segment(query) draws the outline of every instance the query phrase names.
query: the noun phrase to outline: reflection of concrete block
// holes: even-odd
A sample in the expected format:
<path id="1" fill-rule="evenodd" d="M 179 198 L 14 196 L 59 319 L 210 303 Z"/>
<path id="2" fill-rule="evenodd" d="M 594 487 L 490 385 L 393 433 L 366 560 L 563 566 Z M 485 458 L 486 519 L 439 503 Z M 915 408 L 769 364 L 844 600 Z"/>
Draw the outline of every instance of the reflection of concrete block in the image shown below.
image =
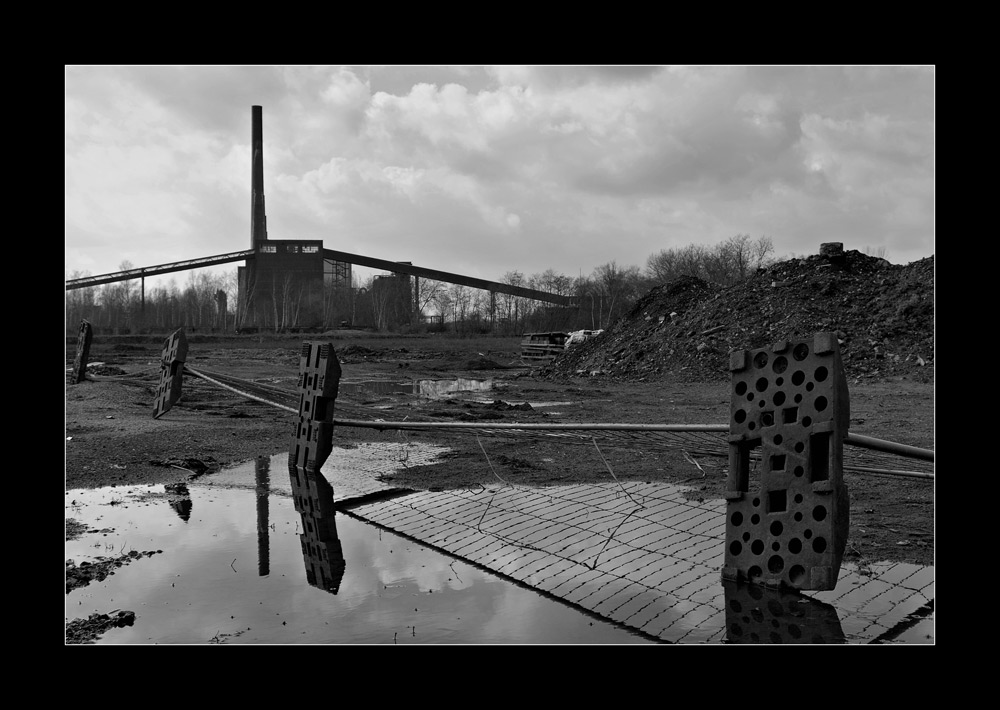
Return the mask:
<path id="1" fill-rule="evenodd" d="M 726 643 L 781 644 L 842 643 L 846 640 L 836 608 L 828 604 L 794 592 L 728 581 L 724 581 L 726 616 Z"/>

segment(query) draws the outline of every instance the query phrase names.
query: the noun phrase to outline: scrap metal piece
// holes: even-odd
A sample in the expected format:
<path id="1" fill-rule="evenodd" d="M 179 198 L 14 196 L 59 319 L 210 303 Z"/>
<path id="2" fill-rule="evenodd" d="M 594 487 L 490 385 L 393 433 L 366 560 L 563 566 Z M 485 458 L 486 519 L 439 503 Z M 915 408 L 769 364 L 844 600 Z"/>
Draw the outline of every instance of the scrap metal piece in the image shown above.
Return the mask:
<path id="1" fill-rule="evenodd" d="M 154 402 L 153 417 L 158 418 L 171 409 L 181 395 L 184 364 L 186 360 L 188 346 L 183 329 L 179 329 L 165 339 L 162 353 L 160 378 Z"/>
<path id="2" fill-rule="evenodd" d="M 77 384 L 84 381 L 89 358 L 90 349 L 92 338 L 92 328 L 90 323 L 86 320 L 82 319 L 78 337 L 77 347 L 71 379 L 71 384 Z"/>
<path id="3" fill-rule="evenodd" d="M 849 530 L 849 498 L 843 478 L 843 445 L 850 424 L 849 396 L 836 335 L 818 332 L 812 339 L 793 342 L 784 341 L 753 351 L 736 351 L 731 354 L 732 385 L 727 498 L 726 548 L 722 579 L 810 590 L 829 590 L 835 588 Z M 751 472 L 759 467 L 759 481 L 751 482 Z"/>

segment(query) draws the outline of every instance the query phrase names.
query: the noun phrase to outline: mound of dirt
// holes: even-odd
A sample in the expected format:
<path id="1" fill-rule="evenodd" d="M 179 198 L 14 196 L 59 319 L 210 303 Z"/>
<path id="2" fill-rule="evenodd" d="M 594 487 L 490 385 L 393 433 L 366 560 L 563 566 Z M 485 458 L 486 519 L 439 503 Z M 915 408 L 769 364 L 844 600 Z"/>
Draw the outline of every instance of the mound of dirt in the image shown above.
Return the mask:
<path id="1" fill-rule="evenodd" d="M 881 380 L 902 375 L 921 382 L 933 382 L 934 326 L 934 256 L 902 266 L 855 251 L 787 260 L 757 271 L 749 280 L 724 288 L 689 276 L 650 290 L 625 317 L 597 336 L 569 350 L 554 361 L 545 374 L 563 376 L 600 374 L 627 381 L 654 380 L 668 375 L 689 380 L 720 381 L 729 379 L 729 351 L 760 348 L 781 340 L 808 337 L 819 331 L 836 332 L 849 379 Z"/>

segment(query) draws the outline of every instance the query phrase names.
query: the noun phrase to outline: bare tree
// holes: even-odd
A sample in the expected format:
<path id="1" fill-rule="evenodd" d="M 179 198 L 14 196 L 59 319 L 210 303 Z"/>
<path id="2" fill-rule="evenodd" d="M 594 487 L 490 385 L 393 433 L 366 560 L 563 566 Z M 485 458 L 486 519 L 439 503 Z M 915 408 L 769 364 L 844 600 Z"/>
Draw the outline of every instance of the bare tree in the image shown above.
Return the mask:
<path id="1" fill-rule="evenodd" d="M 641 287 L 639 270 L 637 266 L 619 267 L 614 260 L 596 268 L 593 275 L 597 293 L 601 296 L 601 304 L 599 321 L 599 327 L 604 328 L 619 317 L 626 307 L 631 305 Z"/>
<path id="2" fill-rule="evenodd" d="M 646 274 L 654 283 L 667 283 L 683 276 L 691 276 L 726 285 L 731 285 L 749 278 L 758 269 L 771 262 L 774 249 L 770 238 L 763 236 L 754 241 L 748 234 L 738 234 L 710 248 L 695 244 L 678 249 L 666 249 L 652 255 L 647 259 Z"/>

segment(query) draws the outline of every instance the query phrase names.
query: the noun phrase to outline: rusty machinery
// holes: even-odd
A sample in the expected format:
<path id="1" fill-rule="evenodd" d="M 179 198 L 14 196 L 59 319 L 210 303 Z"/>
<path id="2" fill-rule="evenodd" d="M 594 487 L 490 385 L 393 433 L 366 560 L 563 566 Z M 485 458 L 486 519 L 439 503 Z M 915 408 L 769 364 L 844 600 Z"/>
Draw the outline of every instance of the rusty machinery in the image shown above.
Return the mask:
<path id="1" fill-rule="evenodd" d="M 848 492 L 843 480 L 843 445 L 849 426 L 849 396 L 836 335 L 818 332 L 813 338 L 794 342 L 782 341 L 766 348 L 731 352 L 732 388 L 729 445 L 729 471 L 726 490 L 727 510 L 725 561 L 722 574 L 724 580 L 790 587 L 801 590 L 829 590 L 835 587 L 848 534 L 849 518 Z M 759 469 L 758 481 L 751 481 L 753 469 Z"/>

